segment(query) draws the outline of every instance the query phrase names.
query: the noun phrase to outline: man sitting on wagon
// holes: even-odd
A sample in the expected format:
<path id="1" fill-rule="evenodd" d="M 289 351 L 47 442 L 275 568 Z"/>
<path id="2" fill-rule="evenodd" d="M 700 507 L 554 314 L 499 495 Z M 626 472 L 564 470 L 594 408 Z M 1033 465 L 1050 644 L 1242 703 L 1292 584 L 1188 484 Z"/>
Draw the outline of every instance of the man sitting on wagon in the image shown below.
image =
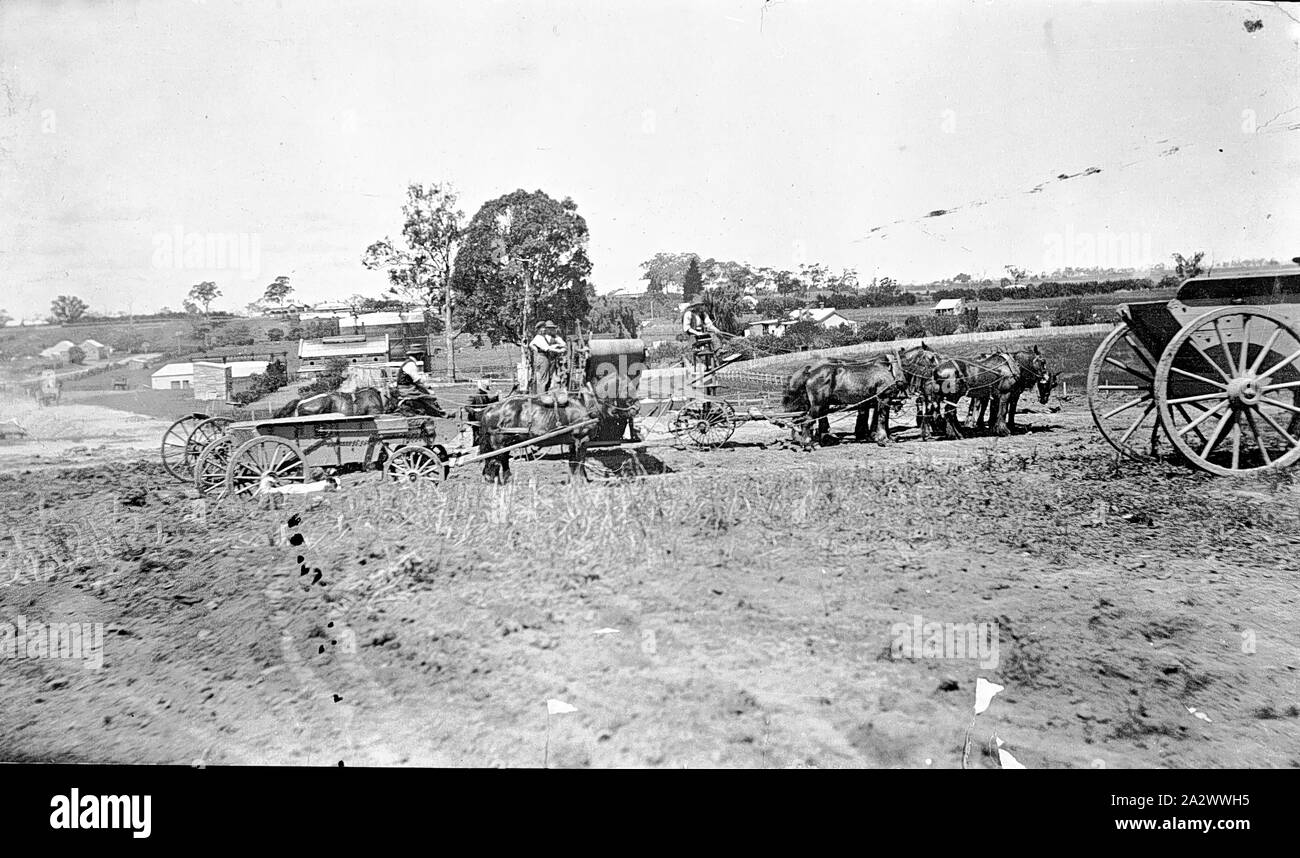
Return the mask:
<path id="1" fill-rule="evenodd" d="M 423 368 L 424 349 L 418 346 L 413 346 L 408 349 L 405 360 L 398 369 L 396 382 L 399 407 L 404 406 L 418 413 L 433 416 L 444 416 L 436 396 L 426 386 L 429 379 Z"/>

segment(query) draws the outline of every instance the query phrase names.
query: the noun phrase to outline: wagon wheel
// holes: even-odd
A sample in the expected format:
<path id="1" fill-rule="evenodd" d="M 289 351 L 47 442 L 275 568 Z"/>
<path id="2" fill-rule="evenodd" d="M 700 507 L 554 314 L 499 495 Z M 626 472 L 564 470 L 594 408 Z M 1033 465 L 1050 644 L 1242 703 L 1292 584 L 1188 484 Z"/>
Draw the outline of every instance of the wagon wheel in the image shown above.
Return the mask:
<path id="1" fill-rule="evenodd" d="M 389 478 L 399 482 L 435 485 L 446 479 L 450 469 L 437 451 L 418 445 L 401 447 L 388 457 L 385 467 L 385 473 Z"/>
<path id="2" fill-rule="evenodd" d="M 223 417 L 211 417 L 195 425 L 187 438 L 184 458 L 186 470 L 192 474 L 199 455 L 209 443 L 225 434 L 225 429 L 234 421 Z"/>
<path id="3" fill-rule="evenodd" d="M 1157 456 L 1159 418 L 1156 409 L 1153 387 L 1157 361 L 1126 325 L 1121 323 L 1102 342 L 1093 356 L 1087 379 L 1088 402 L 1095 423 L 1105 439 L 1121 454 L 1137 460 L 1150 460 Z"/>
<path id="4" fill-rule="evenodd" d="M 202 450 L 196 460 L 193 468 L 195 484 L 201 495 L 218 495 L 225 491 L 227 470 L 234 444 L 234 439 L 227 435 L 221 435 L 210 441 Z"/>
<path id="5" fill-rule="evenodd" d="M 711 449 L 719 447 L 729 439 L 734 431 L 734 410 L 730 404 L 724 401 L 712 400 L 703 400 L 689 403 L 680 411 L 674 426 L 677 432 L 684 434 L 696 445 L 703 448 Z"/>
<path id="6" fill-rule="evenodd" d="M 208 419 L 208 415 L 200 413 L 193 413 L 175 421 L 164 434 L 161 447 L 161 455 L 164 468 L 175 478 L 187 483 L 192 477 L 193 458 L 188 455 L 188 443 L 190 435 L 197 426 Z"/>
<path id="7" fill-rule="evenodd" d="M 1284 468 L 1300 460 L 1300 331 L 1267 309 L 1255 307 L 1224 307 L 1199 316 L 1176 335 L 1160 357 L 1154 381 L 1161 423 L 1182 454 L 1197 467 L 1219 475 L 1255 474 Z"/>
<path id="8" fill-rule="evenodd" d="M 228 495 L 245 498 L 251 497 L 260 491 L 265 483 L 267 488 L 293 483 L 306 483 L 308 470 L 304 459 L 298 447 L 292 442 L 278 436 L 261 435 L 244 442 L 231 453 L 225 479 L 225 489 Z"/>

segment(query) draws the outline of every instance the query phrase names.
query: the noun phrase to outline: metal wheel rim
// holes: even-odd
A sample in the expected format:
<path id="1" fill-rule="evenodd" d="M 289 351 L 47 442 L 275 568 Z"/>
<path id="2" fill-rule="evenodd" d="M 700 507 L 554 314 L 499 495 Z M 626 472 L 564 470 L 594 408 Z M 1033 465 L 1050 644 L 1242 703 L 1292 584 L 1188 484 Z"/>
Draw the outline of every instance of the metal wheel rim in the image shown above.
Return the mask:
<path id="1" fill-rule="evenodd" d="M 1155 377 L 1156 400 L 1165 432 L 1188 461 L 1202 470 L 1222 476 L 1253 475 L 1286 468 L 1300 459 L 1300 331 L 1279 317 L 1260 307 L 1233 307 L 1214 309 L 1196 318 L 1173 338 L 1161 357 Z M 1240 340 L 1225 320 L 1241 318 Z M 1265 337 L 1261 344 L 1252 338 L 1253 332 Z M 1171 391 L 1171 384 L 1179 384 L 1188 389 Z M 1273 439 L 1280 443 L 1280 449 L 1269 449 Z M 1188 366 L 1192 357 L 1203 362 Z M 1250 454 L 1253 440 L 1256 454 Z"/>
<path id="2" fill-rule="evenodd" d="M 228 495 L 239 497 L 251 497 L 260 489 L 263 477 L 269 477 L 273 486 L 306 482 L 307 474 L 306 464 L 298 448 L 291 442 L 276 436 L 267 435 L 254 438 L 243 443 L 232 454 L 227 468 L 225 488 Z"/>
<path id="3" fill-rule="evenodd" d="M 734 431 L 734 426 L 731 419 L 735 412 L 728 403 L 722 402 L 706 401 L 684 413 L 683 418 L 690 422 L 685 433 L 698 446 L 711 449 L 721 446 L 730 438 Z"/>
<path id="4" fill-rule="evenodd" d="M 164 433 L 160 451 L 164 469 L 175 478 L 183 482 L 189 481 L 192 477 L 193 458 L 188 455 L 189 438 L 194 429 L 201 423 L 209 419 L 206 414 L 194 413 L 174 421 Z"/>

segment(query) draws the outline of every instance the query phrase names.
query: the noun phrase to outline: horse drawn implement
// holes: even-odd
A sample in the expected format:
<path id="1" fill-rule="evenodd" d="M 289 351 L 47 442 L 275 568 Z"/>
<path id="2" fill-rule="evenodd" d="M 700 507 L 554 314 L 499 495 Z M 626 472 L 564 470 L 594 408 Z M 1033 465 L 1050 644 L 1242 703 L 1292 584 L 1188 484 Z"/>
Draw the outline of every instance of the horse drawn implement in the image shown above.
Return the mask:
<path id="1" fill-rule="evenodd" d="M 1300 272 L 1238 276 L 1198 276 L 1185 282 L 1171 301 L 1130 303 L 1119 308 L 1121 323 L 1105 338 L 1094 355 L 1088 375 L 1088 402 L 1098 429 L 1119 454 L 1138 460 L 1159 459 L 1162 445 L 1170 443 L 1179 456 L 1196 467 L 1218 475 L 1256 474 L 1286 468 L 1300 460 Z"/>

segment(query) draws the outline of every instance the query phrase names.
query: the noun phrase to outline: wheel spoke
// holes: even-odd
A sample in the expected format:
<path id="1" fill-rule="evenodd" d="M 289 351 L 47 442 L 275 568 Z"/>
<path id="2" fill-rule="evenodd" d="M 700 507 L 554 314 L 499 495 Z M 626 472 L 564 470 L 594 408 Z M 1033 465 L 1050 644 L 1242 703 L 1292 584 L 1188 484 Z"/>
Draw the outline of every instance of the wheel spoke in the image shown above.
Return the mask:
<path id="1" fill-rule="evenodd" d="M 1201 459 L 1208 459 L 1209 454 L 1221 439 L 1223 431 L 1229 422 L 1233 418 L 1233 414 L 1230 410 L 1229 413 L 1224 415 L 1216 426 L 1211 435 L 1202 449 L 1200 455 Z"/>
<path id="2" fill-rule="evenodd" d="M 1154 381 L 1152 377 L 1138 370 L 1133 368 L 1113 357 L 1108 355 L 1104 361 L 1144 381 L 1150 382 Z"/>
<path id="3" fill-rule="evenodd" d="M 1149 403 L 1141 414 L 1119 439 L 1119 446 L 1122 447 L 1126 445 L 1129 439 L 1144 421 L 1148 415 L 1150 415 L 1154 408 L 1154 403 Z"/>
<path id="4" fill-rule="evenodd" d="M 1171 371 L 1219 389 L 1224 390 L 1228 389 L 1226 385 L 1209 379 L 1197 374 L 1186 371 L 1176 366 L 1170 366 Z"/>
<path id="5" fill-rule="evenodd" d="M 1264 392 L 1268 392 L 1276 390 L 1300 387 L 1300 380 L 1296 381 L 1275 384 L 1264 386 L 1260 389 Z"/>
<path id="6" fill-rule="evenodd" d="M 1129 392 L 1143 390 L 1149 390 L 1151 386 L 1131 385 L 1122 385 L 1114 384 L 1110 385 L 1104 384 L 1098 385 L 1098 390 L 1106 392 L 1123 391 Z"/>
<path id="7" fill-rule="evenodd" d="M 1175 406 L 1183 418 L 1191 424 L 1188 428 L 1195 431 L 1202 444 L 1206 441 L 1205 437 L 1195 423 L 1192 423 L 1192 419 L 1188 414 L 1186 410 L 1182 405 Z M 1202 412 L 1201 419 L 1214 412 L 1211 410 L 1201 409 Z"/>
<path id="8" fill-rule="evenodd" d="M 1134 338 L 1130 333 L 1126 332 L 1123 338 L 1129 345 L 1133 351 L 1147 367 L 1149 372 L 1154 374 L 1155 367 L 1152 361 L 1147 357 L 1145 348 L 1137 341 Z"/>
<path id="9" fill-rule="evenodd" d="M 1300 350 L 1298 350 L 1259 375 L 1263 378 L 1268 378 L 1284 366 L 1293 362 L 1300 358 Z"/>
<path id="10" fill-rule="evenodd" d="M 1234 412 L 1234 419 L 1231 432 L 1232 444 L 1231 466 L 1233 470 L 1239 469 L 1241 448 L 1241 427 L 1239 415 Z"/>
<path id="11" fill-rule="evenodd" d="M 1244 375 L 1249 366 L 1249 347 L 1250 343 L 1249 332 L 1252 315 L 1246 314 L 1243 317 L 1240 358 L 1240 367 L 1239 374 Z"/>
<path id="12" fill-rule="evenodd" d="M 1174 405 L 1207 401 L 1218 399 L 1226 399 L 1226 393 L 1219 392 L 1217 393 L 1199 395 L 1168 400 L 1168 405 Z"/>
<path id="13" fill-rule="evenodd" d="M 1273 346 L 1282 333 L 1282 327 L 1276 327 L 1272 335 L 1256 357 L 1250 368 L 1250 372 L 1257 372 L 1266 355 L 1270 353 Z"/>
<path id="14" fill-rule="evenodd" d="M 1176 430 L 1179 435 L 1185 435 L 1190 431 L 1195 429 L 1204 442 L 1206 437 L 1197 428 L 1200 424 L 1229 404 L 1226 399 L 1211 408 L 1205 411 L 1198 417 L 1190 422 L 1186 425 Z"/>
<path id="15" fill-rule="evenodd" d="M 1283 402 L 1266 397 L 1261 397 L 1259 401 L 1262 403 L 1266 403 L 1286 410 L 1296 414 L 1300 414 L 1300 408 Z"/>
<path id="16" fill-rule="evenodd" d="M 1103 419 L 1110 419 L 1125 411 L 1151 399 L 1151 395 L 1147 394 L 1129 401 L 1115 408 L 1103 415 Z"/>
<path id="17" fill-rule="evenodd" d="M 1272 459 L 1267 450 L 1266 445 L 1257 425 L 1253 415 L 1253 409 L 1248 408 L 1243 412 L 1254 439 L 1262 457 L 1266 465 L 1272 463 Z"/>
<path id="18" fill-rule="evenodd" d="M 1300 441 L 1295 438 L 1284 428 L 1274 420 L 1272 416 L 1258 407 L 1252 409 L 1277 432 L 1285 439 L 1291 447 L 1300 446 Z"/>
<path id="19" fill-rule="evenodd" d="M 1230 373 L 1235 369 L 1235 362 L 1231 354 L 1230 348 L 1220 326 L 1220 319 L 1217 318 L 1213 320 L 1213 326 L 1223 353 L 1225 361 Z M 1222 368 L 1217 366 L 1224 377 L 1227 381 L 1230 375 L 1222 372 Z M 1199 347 L 1193 344 L 1196 349 L 1200 351 Z M 1192 343 L 1191 338 L 1187 342 Z M 1201 352 L 1203 356 L 1205 352 Z"/>

